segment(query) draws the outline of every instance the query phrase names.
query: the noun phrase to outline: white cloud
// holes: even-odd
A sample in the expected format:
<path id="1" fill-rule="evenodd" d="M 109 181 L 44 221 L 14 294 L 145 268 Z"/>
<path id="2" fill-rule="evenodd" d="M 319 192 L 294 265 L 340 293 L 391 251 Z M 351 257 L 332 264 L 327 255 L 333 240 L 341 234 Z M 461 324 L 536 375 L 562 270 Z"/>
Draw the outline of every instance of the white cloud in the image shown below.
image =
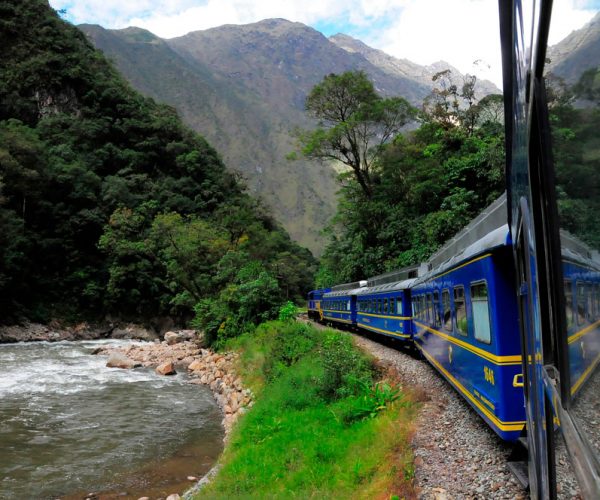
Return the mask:
<path id="1" fill-rule="evenodd" d="M 277 17 L 312 25 L 331 25 L 348 34 L 357 36 L 370 45 L 383 50 L 396 57 L 403 57 L 421 64 L 430 64 L 439 60 L 446 60 L 463 72 L 471 72 L 491 79 L 500 84 L 500 57 L 497 1 L 493 0 L 161 0 L 49 0 L 55 9 L 67 8 L 67 18 L 75 23 L 96 23 L 108 28 L 121 28 L 132 25 L 143 27 L 164 38 L 180 36 L 192 31 L 228 24 L 244 24 Z M 549 42 L 555 43 L 588 21 L 598 9 L 598 0 L 561 0 L 554 3 L 553 22 Z M 476 67 L 472 66 L 475 60 L 483 61 Z"/>

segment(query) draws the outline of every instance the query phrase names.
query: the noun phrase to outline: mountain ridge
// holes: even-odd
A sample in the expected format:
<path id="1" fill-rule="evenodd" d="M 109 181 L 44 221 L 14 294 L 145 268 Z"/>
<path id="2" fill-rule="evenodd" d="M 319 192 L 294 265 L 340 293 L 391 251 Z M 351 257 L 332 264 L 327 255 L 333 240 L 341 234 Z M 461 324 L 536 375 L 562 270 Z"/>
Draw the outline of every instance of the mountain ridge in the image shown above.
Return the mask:
<path id="1" fill-rule="evenodd" d="M 369 75 L 378 91 L 385 96 L 401 95 L 417 106 L 431 91 L 433 83 L 425 78 L 409 77 L 376 65 L 362 53 L 349 51 L 311 27 L 279 18 L 243 25 L 228 25 L 192 32 L 180 37 L 163 39 L 133 26 L 122 30 L 107 30 L 82 24 L 81 28 L 96 47 L 103 50 L 135 88 L 176 108 L 186 123 L 206 137 L 215 147 L 229 167 L 244 176 L 252 194 L 260 196 L 295 239 L 319 255 L 323 247 L 322 230 L 334 214 L 337 201 L 335 194 L 339 188 L 334 167 L 303 160 L 291 162 L 284 158 L 295 148 L 294 130 L 315 126 L 304 110 L 306 94 L 328 74 L 361 69 Z"/>

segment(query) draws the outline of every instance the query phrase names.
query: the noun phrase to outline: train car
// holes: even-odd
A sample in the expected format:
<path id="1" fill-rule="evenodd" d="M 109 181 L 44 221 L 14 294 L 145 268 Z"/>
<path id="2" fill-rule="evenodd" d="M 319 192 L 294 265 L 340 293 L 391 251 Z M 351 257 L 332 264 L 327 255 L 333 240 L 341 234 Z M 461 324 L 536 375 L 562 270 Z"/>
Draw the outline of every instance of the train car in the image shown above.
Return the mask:
<path id="1" fill-rule="evenodd" d="M 416 279 L 407 280 L 364 287 L 357 292 L 357 302 L 356 325 L 360 328 L 406 341 L 412 341 L 412 323 L 410 293 L 410 288 Z"/>
<path id="2" fill-rule="evenodd" d="M 503 440 L 516 441 L 521 436 L 525 423 L 525 418 L 517 303 L 514 291 L 515 275 L 512 258 L 512 250 L 508 227 L 505 222 L 506 198 L 501 197 L 429 260 L 430 272 L 416 280 L 412 288 L 413 335 L 415 344 L 425 357 L 456 389 Z"/>
<path id="3" fill-rule="evenodd" d="M 323 321 L 332 324 L 337 323 L 352 326 L 356 326 L 357 298 L 357 294 L 361 288 L 367 285 L 366 281 L 355 282 L 339 285 L 332 287 L 330 292 L 325 293 L 322 300 L 323 314 Z"/>
<path id="4" fill-rule="evenodd" d="M 323 321 L 323 315 L 322 300 L 324 294 L 331 291 L 330 287 L 325 289 L 319 289 L 308 292 L 307 309 L 308 313 L 308 317 L 316 321 Z"/>
<path id="5" fill-rule="evenodd" d="M 565 231 L 561 231 L 563 283 L 564 283 L 565 312 L 569 367 L 570 367 L 570 396 L 575 397 L 583 387 L 600 362 L 600 255 L 575 237 Z"/>
<path id="6" fill-rule="evenodd" d="M 515 291 L 519 309 L 526 413 L 526 455 L 521 462 L 531 498 L 557 498 L 557 476 L 569 477 L 575 474 L 580 491 L 574 494 L 585 498 L 600 498 L 600 407 L 597 403 L 600 390 L 600 374 L 594 369 L 598 364 L 598 337 L 596 288 L 598 272 L 597 260 L 573 249 L 561 230 L 565 229 L 600 250 L 600 245 L 593 235 L 598 229 L 598 218 L 584 214 L 596 214 L 599 201 L 598 180 L 597 131 L 589 119 L 597 115 L 600 102 L 596 100 L 586 103 L 572 117 L 581 126 L 570 130 L 569 141 L 554 141 L 566 125 L 550 117 L 546 86 L 552 79 L 552 69 L 547 63 L 548 40 L 560 30 L 561 22 L 552 21 L 552 1 L 515 0 L 511 2 L 499 1 L 504 97 L 506 171 L 508 198 L 508 217 L 517 276 Z M 583 76 L 583 71 L 594 66 L 590 64 L 576 68 L 571 75 L 573 83 Z M 568 461 L 554 452 L 557 444 L 565 447 Z M 588 1 L 588 13 L 598 15 L 598 5 Z M 568 212 L 574 205 L 578 211 Z"/>

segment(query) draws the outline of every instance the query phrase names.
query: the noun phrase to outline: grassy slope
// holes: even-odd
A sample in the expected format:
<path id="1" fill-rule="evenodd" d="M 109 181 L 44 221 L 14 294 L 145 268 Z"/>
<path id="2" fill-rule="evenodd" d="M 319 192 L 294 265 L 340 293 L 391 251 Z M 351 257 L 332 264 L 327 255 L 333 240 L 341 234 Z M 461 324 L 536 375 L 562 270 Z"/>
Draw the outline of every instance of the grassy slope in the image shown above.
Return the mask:
<path id="1" fill-rule="evenodd" d="M 256 334 L 246 335 L 236 342 L 236 347 L 242 351 L 241 371 L 245 380 L 257 394 L 257 403 L 236 428 L 221 461 L 223 467 L 213 482 L 199 494 L 197 498 L 368 498 L 412 497 L 412 458 L 409 439 L 415 407 L 404 394 L 388 405 L 373 418 L 356 412 L 365 395 L 351 382 L 354 377 L 372 382 L 379 377 L 372 369 L 372 361 L 357 352 L 348 335 L 332 331 L 318 332 L 311 327 L 295 324 L 270 323 L 259 328 Z M 337 366 L 345 376 L 332 385 Z"/>

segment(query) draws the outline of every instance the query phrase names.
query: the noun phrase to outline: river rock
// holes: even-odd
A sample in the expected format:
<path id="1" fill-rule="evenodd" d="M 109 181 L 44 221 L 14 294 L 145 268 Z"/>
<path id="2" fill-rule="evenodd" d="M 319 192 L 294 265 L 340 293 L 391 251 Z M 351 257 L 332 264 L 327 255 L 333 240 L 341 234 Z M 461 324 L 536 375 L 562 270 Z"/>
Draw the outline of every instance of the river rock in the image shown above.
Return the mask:
<path id="1" fill-rule="evenodd" d="M 181 500 L 181 498 L 179 494 L 171 494 L 165 499 L 168 500 Z"/>
<path id="2" fill-rule="evenodd" d="M 205 366 L 204 362 L 200 359 L 195 360 L 189 364 L 188 369 L 191 371 L 197 371 L 201 370 L 205 368 Z"/>
<path id="3" fill-rule="evenodd" d="M 173 345 L 181 342 L 184 340 L 178 333 L 171 331 L 169 331 L 164 334 L 164 339 L 167 345 Z"/>
<path id="4" fill-rule="evenodd" d="M 138 362 L 137 362 L 118 352 L 112 352 L 109 357 L 106 365 L 107 367 L 116 368 L 127 369 L 136 368 L 142 365 Z"/>
<path id="5" fill-rule="evenodd" d="M 158 339 L 158 335 L 153 331 L 145 328 L 139 325 L 131 324 L 127 324 L 126 326 L 114 328 L 111 334 L 111 338 L 116 339 L 135 339 L 148 341 L 152 341 Z"/>
<path id="6" fill-rule="evenodd" d="M 176 374 L 176 371 L 174 367 L 172 362 L 165 362 L 161 364 L 156 368 L 156 373 L 160 374 L 161 375 L 172 375 Z"/>

